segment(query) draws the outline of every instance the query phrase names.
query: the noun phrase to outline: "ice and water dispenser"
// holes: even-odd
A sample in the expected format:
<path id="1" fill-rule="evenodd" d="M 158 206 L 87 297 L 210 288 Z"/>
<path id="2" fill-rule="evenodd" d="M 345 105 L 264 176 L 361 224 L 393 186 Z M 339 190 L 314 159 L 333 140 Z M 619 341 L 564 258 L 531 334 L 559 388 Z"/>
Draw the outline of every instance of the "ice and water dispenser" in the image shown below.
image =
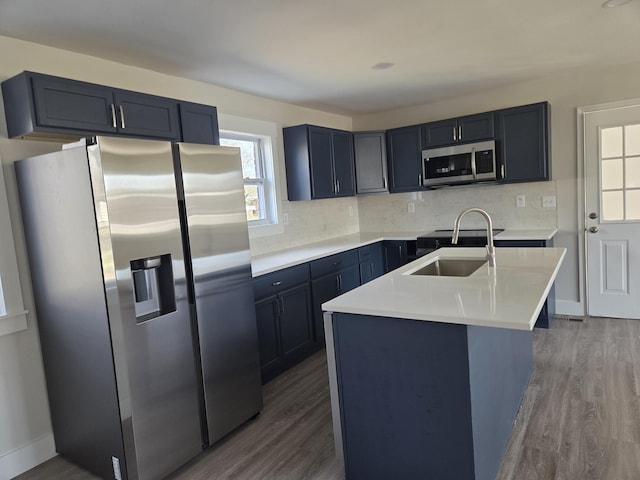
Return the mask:
<path id="1" fill-rule="evenodd" d="M 135 311 L 137 324 L 176 311 L 176 305 L 171 254 L 137 259 L 130 262 L 133 282 Z"/>

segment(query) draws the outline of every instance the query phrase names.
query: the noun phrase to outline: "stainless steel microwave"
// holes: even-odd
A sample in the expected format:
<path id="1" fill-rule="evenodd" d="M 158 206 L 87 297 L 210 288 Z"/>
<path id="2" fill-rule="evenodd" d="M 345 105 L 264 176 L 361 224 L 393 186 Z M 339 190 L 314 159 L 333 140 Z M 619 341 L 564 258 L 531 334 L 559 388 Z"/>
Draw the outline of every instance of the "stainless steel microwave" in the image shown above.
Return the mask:
<path id="1" fill-rule="evenodd" d="M 423 185 L 427 187 L 496 180 L 496 167 L 495 140 L 451 146 L 422 151 Z"/>

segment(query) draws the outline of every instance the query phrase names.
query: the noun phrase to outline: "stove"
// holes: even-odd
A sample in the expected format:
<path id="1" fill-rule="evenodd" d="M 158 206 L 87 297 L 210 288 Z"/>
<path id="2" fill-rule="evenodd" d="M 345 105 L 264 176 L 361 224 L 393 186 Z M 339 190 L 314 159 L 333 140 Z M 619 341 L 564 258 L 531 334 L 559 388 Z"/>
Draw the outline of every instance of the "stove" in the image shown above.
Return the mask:
<path id="1" fill-rule="evenodd" d="M 453 230 L 438 230 L 422 235 L 417 238 L 417 256 L 422 256 L 435 250 L 442 247 L 453 247 L 485 246 L 487 243 L 486 229 L 460 229 L 458 243 L 454 245 L 451 242 Z M 502 229 L 493 229 L 494 236 L 504 230 Z"/>

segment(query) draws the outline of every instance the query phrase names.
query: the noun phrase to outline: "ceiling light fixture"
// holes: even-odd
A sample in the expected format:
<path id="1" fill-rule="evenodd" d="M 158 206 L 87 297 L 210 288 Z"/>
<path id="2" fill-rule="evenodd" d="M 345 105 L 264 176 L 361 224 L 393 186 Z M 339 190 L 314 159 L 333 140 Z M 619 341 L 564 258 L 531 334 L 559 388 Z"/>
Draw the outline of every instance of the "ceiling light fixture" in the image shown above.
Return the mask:
<path id="1" fill-rule="evenodd" d="M 395 64 L 391 62 L 380 62 L 378 63 L 373 65 L 371 68 L 375 70 L 385 70 L 393 67 Z"/>
<path id="2" fill-rule="evenodd" d="M 633 0 L 606 0 L 602 5 L 603 8 L 612 8 L 621 6 L 629 3 Z"/>

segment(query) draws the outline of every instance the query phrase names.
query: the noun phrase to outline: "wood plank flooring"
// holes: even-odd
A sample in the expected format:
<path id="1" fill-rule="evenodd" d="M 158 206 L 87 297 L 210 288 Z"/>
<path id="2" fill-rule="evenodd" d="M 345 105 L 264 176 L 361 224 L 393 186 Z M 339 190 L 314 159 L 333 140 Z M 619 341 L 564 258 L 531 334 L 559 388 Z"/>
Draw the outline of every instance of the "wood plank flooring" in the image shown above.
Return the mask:
<path id="1" fill-rule="evenodd" d="M 505 454 L 497 480 L 640 480 L 640 321 L 591 318 L 583 322 L 555 320 L 550 330 L 534 331 L 535 368 Z M 264 391 L 265 406 L 261 415 L 240 428 L 214 447 L 209 449 L 169 478 L 176 480 L 345 480 L 334 457 L 325 355 L 319 352 L 295 368 L 266 385 Z M 57 457 L 16 478 L 20 480 L 95 480 L 93 475 Z"/>

